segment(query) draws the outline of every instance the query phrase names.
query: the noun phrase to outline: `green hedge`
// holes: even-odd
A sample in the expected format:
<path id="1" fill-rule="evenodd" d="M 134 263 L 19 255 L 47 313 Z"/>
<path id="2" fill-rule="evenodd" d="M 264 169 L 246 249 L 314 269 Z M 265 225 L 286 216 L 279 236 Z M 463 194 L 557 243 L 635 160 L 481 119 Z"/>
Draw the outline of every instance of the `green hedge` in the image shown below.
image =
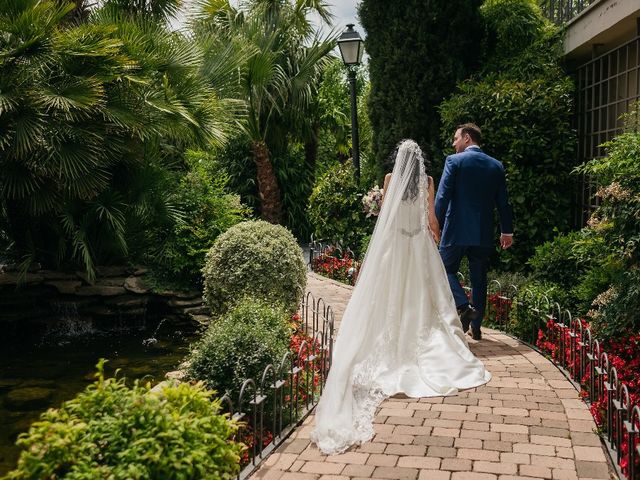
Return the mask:
<path id="1" fill-rule="evenodd" d="M 308 213 L 316 238 L 346 247 L 350 247 L 354 252 L 359 252 L 362 248 L 364 239 L 373 232 L 375 224 L 375 218 L 366 218 L 362 204 L 362 193 L 355 180 L 354 167 L 350 164 L 339 164 L 330 168 L 318 181 L 313 190 L 309 203 Z"/>
<path id="2" fill-rule="evenodd" d="M 291 331 L 288 324 L 289 315 L 280 308 L 271 306 L 264 302 L 249 298 L 245 298 L 235 307 L 210 325 L 200 341 L 195 344 L 187 360 L 187 374 L 190 378 L 203 381 L 210 387 L 220 392 L 231 392 L 234 402 L 244 380 L 250 378 L 256 380 L 260 379 L 266 366 L 270 364 L 278 365 L 289 346 Z"/>
<path id="3" fill-rule="evenodd" d="M 204 298 L 214 315 L 224 313 L 238 300 L 246 296 L 252 296 L 280 304 L 290 313 L 296 312 L 306 286 L 306 267 L 301 250 L 292 234 L 284 227 L 261 221 L 248 221 L 236 225 L 220 236 L 207 254 L 203 270 L 204 284 Z"/>

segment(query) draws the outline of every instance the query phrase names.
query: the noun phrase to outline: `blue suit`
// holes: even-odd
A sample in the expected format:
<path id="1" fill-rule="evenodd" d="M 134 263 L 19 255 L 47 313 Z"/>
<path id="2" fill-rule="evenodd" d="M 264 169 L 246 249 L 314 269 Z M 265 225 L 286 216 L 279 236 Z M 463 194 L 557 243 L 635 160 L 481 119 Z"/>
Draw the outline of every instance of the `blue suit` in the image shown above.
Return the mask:
<path id="1" fill-rule="evenodd" d="M 501 233 L 513 234 L 512 211 L 508 196 L 504 168 L 501 162 L 487 155 L 478 146 L 470 146 L 465 151 L 447 157 L 435 200 L 435 210 L 438 221 L 442 229 L 440 251 L 457 307 L 464 306 L 469 302 L 456 276 L 463 256 L 468 257 L 471 280 L 473 305 L 480 312 L 473 324 L 474 329 L 480 327 L 486 303 L 487 277 L 490 256 L 495 244 L 494 209 L 497 208 L 500 220 Z"/>

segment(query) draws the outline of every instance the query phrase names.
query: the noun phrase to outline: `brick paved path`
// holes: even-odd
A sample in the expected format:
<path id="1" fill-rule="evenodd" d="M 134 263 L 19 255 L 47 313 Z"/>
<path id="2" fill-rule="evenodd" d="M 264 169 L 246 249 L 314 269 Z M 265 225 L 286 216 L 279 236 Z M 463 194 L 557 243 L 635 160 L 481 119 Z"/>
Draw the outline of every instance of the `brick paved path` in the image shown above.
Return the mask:
<path id="1" fill-rule="evenodd" d="M 465 391 L 454 397 L 413 399 L 396 397 L 383 402 L 375 420 L 376 435 L 372 441 L 338 456 L 324 456 L 308 441 L 313 422 L 313 415 L 271 456 L 251 478 L 269 480 L 341 480 L 370 478 L 420 480 L 502 480 L 539 478 L 564 480 L 577 479 L 612 479 L 611 469 L 598 436 L 594 433 L 595 425 L 586 406 L 579 398 L 575 389 L 549 361 L 534 351 L 511 338 L 496 331 L 487 330 L 481 342 L 470 341 L 471 348 L 493 374 L 491 382 L 479 388 Z M 340 319 L 352 289 L 310 273 L 308 289 L 331 305 Z"/>

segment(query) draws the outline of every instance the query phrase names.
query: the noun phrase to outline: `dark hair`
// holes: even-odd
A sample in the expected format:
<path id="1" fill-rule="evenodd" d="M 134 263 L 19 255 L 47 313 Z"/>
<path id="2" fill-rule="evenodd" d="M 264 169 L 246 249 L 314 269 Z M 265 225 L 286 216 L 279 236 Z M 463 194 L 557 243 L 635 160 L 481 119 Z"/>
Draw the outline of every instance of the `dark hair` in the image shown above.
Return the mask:
<path id="1" fill-rule="evenodd" d="M 482 140 L 482 135 L 481 130 L 476 124 L 472 123 L 466 123 L 464 124 L 458 125 L 457 129 L 461 129 L 461 135 L 468 134 L 474 143 L 480 145 Z"/>

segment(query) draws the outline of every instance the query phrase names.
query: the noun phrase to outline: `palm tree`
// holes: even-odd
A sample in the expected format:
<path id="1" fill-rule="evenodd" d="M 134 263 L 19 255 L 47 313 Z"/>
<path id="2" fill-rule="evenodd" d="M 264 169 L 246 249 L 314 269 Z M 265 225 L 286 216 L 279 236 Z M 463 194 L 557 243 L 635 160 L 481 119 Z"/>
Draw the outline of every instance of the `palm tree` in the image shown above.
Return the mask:
<path id="1" fill-rule="evenodd" d="M 312 138 L 309 133 L 316 130 L 310 126 L 310 119 L 322 71 L 329 62 L 334 43 L 331 37 L 321 38 L 311 24 L 310 15 L 314 12 L 327 22 L 332 19 L 327 4 L 320 0 L 251 0 L 241 3 L 240 8 L 235 8 L 226 1 L 214 1 L 204 2 L 197 22 L 201 29 L 202 25 L 231 43 L 235 42 L 250 46 L 251 53 L 243 69 L 239 70 L 238 80 L 239 98 L 245 101 L 247 106 L 246 130 L 257 171 L 257 178 L 262 218 L 273 223 L 282 223 L 282 202 L 280 190 L 271 157 L 271 148 L 277 144 L 289 142 L 288 137 L 307 139 Z"/>
<path id="2" fill-rule="evenodd" d="M 37 260 L 49 265 L 68 262 L 79 263 L 93 276 L 95 262 L 114 262 L 126 259 L 133 238 L 151 226 L 169 223 L 178 217 L 164 184 L 170 170 L 178 168 L 182 154 L 188 147 L 222 143 L 236 126 L 234 103 L 221 98 L 200 74 L 203 63 L 202 51 L 183 35 L 167 30 L 162 12 L 147 17 L 108 1 L 103 8 L 91 12 L 84 23 L 67 22 L 74 9 L 74 4 L 43 0 L 8 0 L 0 3 L 0 149 L 0 202 L 6 217 L 2 223 L 15 251 L 23 258 L 25 266 Z"/>

